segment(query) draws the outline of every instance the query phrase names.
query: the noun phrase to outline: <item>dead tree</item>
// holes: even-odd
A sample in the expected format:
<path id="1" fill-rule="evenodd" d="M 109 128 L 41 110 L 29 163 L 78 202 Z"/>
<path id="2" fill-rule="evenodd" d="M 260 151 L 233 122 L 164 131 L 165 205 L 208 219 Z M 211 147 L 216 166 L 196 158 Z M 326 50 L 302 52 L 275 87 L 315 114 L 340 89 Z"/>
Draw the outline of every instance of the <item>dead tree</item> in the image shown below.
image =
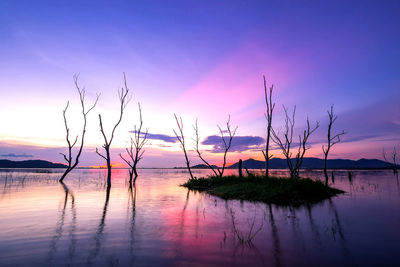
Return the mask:
<path id="1" fill-rule="evenodd" d="M 396 146 L 395 148 L 394 146 L 393 151 L 391 154 L 393 163 L 392 162 L 393 166 L 393 170 L 394 174 L 397 174 L 398 173 L 397 166 L 397 155 Z M 386 153 L 383 148 L 383 154 L 384 160 L 389 163 L 390 163 L 389 159 L 388 161 L 386 157 Z"/>
<path id="2" fill-rule="evenodd" d="M 130 142 L 130 148 L 125 149 L 130 159 L 126 159 L 120 154 L 121 159 L 130 167 L 129 173 L 130 177 L 129 183 L 132 184 L 133 174 L 134 178 L 133 182 L 135 183 L 138 176 L 137 169 L 137 164 L 143 157 L 145 150 L 142 149 L 147 142 L 147 138 L 148 130 L 147 128 L 144 133 L 142 130 L 143 125 L 142 112 L 141 108 L 140 103 L 138 104 L 139 110 L 140 123 L 138 127 L 135 124 L 133 134 L 134 132 L 134 138 L 131 137 Z"/>
<path id="3" fill-rule="evenodd" d="M 308 117 L 307 120 L 307 129 L 303 131 L 303 135 L 299 135 L 299 140 L 298 149 L 294 159 L 292 159 L 292 147 L 294 131 L 295 120 L 296 106 L 294 107 L 293 112 L 291 117 L 289 116 L 287 108 L 283 106 L 285 114 L 284 142 L 279 136 L 278 132 L 277 134 L 273 128 L 271 128 L 271 138 L 274 143 L 281 149 L 283 154 L 285 157 L 290 174 L 290 178 L 299 178 L 299 173 L 304 157 L 305 153 L 308 148 L 307 143 L 309 137 L 319 126 L 319 122 L 317 122 L 315 127 L 311 129 Z"/>
<path id="4" fill-rule="evenodd" d="M 190 175 L 190 179 L 195 179 L 192 173 L 190 165 L 190 161 L 187 155 L 185 141 L 185 139 L 183 131 L 183 122 L 181 116 L 178 121 L 178 118 L 176 114 L 174 114 L 175 119 L 178 127 L 179 133 L 179 135 L 175 130 L 175 129 L 173 130 L 176 137 L 180 143 L 180 146 L 184 154 L 187 168 Z"/>
<path id="5" fill-rule="evenodd" d="M 232 131 L 230 123 L 230 114 L 228 117 L 228 120 L 226 124 L 227 127 L 226 131 L 228 134 L 228 136 L 225 136 L 228 138 L 228 142 L 226 139 L 224 135 L 224 131 L 218 124 L 217 127 L 219 128 L 222 141 L 223 141 L 224 149 L 223 164 L 221 169 L 219 168 L 217 169 L 219 173 L 219 176 L 222 177 L 226 166 L 226 160 L 227 154 L 230 148 L 231 148 L 232 142 L 238 128 L 238 126 L 237 125 L 233 131 Z"/>
<path id="6" fill-rule="evenodd" d="M 81 137 L 80 144 L 78 151 L 74 159 L 73 158 L 73 148 L 77 143 L 79 136 L 76 136 L 73 142 L 71 142 L 69 134 L 70 130 L 67 123 L 66 113 L 68 109 L 69 105 L 69 100 L 63 112 L 64 123 L 66 131 L 66 139 L 68 147 L 68 151 L 67 154 L 60 153 L 64 158 L 67 163 L 67 167 L 63 174 L 59 180 L 62 183 L 64 179 L 79 163 L 79 159 L 81 155 L 83 149 L 86 130 L 87 120 L 87 116 L 89 113 L 96 105 L 100 96 L 101 95 L 97 95 L 94 104 L 86 111 L 85 104 L 85 97 L 86 93 L 85 88 L 80 88 L 78 83 L 79 75 L 74 75 L 73 77 L 76 88 L 79 94 L 81 105 L 83 121 L 83 125 Z"/>
<path id="7" fill-rule="evenodd" d="M 307 129 L 303 131 L 303 135 L 299 135 L 299 142 L 298 153 L 297 151 L 294 167 L 294 177 L 299 177 L 299 171 L 303 162 L 304 156 L 307 149 L 308 151 L 307 142 L 309 137 L 318 127 L 319 129 L 319 122 L 316 122 L 316 123 L 315 127 L 311 129 L 309 119 L 307 116 Z"/>
<path id="8" fill-rule="evenodd" d="M 287 107 L 283 106 L 285 114 L 285 120 L 284 137 L 284 141 L 283 143 L 279 136 L 275 131 L 273 128 L 271 128 L 272 138 L 271 138 L 274 143 L 278 145 L 282 152 L 285 157 L 288 168 L 290 170 L 290 174 L 293 179 L 294 172 L 291 158 L 292 156 L 291 147 L 293 140 L 294 122 L 295 118 L 296 106 L 295 106 L 293 111 L 292 118 L 289 117 Z"/>
<path id="9" fill-rule="evenodd" d="M 199 137 L 197 119 L 195 125 L 193 126 L 195 131 L 196 139 L 194 140 L 195 142 L 195 146 L 194 150 L 195 150 L 199 157 L 213 172 L 215 176 L 219 176 L 222 177 L 226 166 L 226 160 L 227 154 L 229 150 L 231 147 L 233 139 L 236 133 L 238 127 L 237 127 L 232 131 L 230 123 L 230 116 L 228 117 L 227 126 L 227 130 L 225 131 L 218 125 L 217 126 L 219 129 L 221 135 L 222 143 L 224 147 L 224 149 L 223 164 L 221 168 L 215 167 L 208 163 L 204 158 L 199 148 Z M 228 133 L 228 136 L 224 136 L 224 132 Z M 228 141 L 225 139 L 228 138 Z"/>
<path id="10" fill-rule="evenodd" d="M 328 184 L 327 161 L 329 152 L 331 148 L 336 144 L 340 142 L 340 136 L 345 134 L 345 132 L 343 131 L 333 136 L 332 135 L 332 127 L 335 122 L 337 118 L 333 111 L 333 104 L 330 109 L 330 110 L 327 111 L 329 119 L 328 129 L 327 138 L 328 142 L 326 147 L 325 149 L 325 145 L 322 145 L 322 149 L 324 154 L 324 167 L 325 183 Z"/>
<path id="11" fill-rule="evenodd" d="M 266 109 L 266 113 L 264 114 L 267 121 L 267 134 L 265 150 L 262 150 L 265 160 L 265 174 L 268 178 L 269 174 L 269 161 L 272 157 L 274 155 L 269 155 L 269 150 L 271 135 L 272 121 L 272 117 L 275 106 L 275 103 L 272 102 L 273 84 L 269 89 L 269 96 L 267 93 L 267 87 L 266 80 L 265 76 L 263 76 L 264 80 L 264 89 L 265 95 Z"/>
<path id="12" fill-rule="evenodd" d="M 118 90 L 119 99 L 120 103 L 120 115 L 118 120 L 114 126 L 111 133 L 111 137 L 108 139 L 105 133 L 103 126 L 101 114 L 99 114 L 99 116 L 100 130 L 104 139 L 104 143 L 103 147 L 105 151 L 105 156 L 99 152 L 97 148 L 96 149 L 96 153 L 105 160 L 106 160 L 107 172 L 107 185 L 111 187 L 111 164 L 110 149 L 113 139 L 114 139 L 115 131 L 119 124 L 121 123 L 124 111 L 126 107 L 130 100 L 130 99 L 129 95 L 128 97 L 129 89 L 127 85 L 125 73 L 124 74 L 124 87 L 121 88 L 121 91 Z"/>
<path id="13" fill-rule="evenodd" d="M 200 142 L 198 126 L 198 122 L 197 118 L 194 126 L 193 124 L 194 132 L 195 130 L 195 135 L 196 137 L 194 141 L 195 141 L 195 145 L 194 149 L 196 152 L 199 158 L 211 169 L 215 176 L 218 176 L 218 174 L 216 170 L 214 170 L 219 168 L 214 168 L 214 166 L 213 166 L 206 161 L 202 155 L 202 153 L 199 148 L 199 142 Z"/>

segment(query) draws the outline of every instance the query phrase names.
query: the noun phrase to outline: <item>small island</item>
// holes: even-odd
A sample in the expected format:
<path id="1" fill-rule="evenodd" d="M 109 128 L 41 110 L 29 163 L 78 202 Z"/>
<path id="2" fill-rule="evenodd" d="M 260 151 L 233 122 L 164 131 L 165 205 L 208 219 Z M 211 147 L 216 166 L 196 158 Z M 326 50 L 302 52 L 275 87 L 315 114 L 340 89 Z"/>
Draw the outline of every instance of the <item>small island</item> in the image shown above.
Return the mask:
<path id="1" fill-rule="evenodd" d="M 190 179 L 183 186 L 191 190 L 204 191 L 210 194 L 226 199 L 232 199 L 253 201 L 257 201 L 282 205 L 298 206 L 304 204 L 312 204 L 330 198 L 339 194 L 344 193 L 344 191 L 330 187 L 319 181 L 306 178 L 299 179 L 270 177 L 249 174 L 251 175 L 243 177 L 233 175 L 229 176 L 211 176 L 204 178 Z"/>

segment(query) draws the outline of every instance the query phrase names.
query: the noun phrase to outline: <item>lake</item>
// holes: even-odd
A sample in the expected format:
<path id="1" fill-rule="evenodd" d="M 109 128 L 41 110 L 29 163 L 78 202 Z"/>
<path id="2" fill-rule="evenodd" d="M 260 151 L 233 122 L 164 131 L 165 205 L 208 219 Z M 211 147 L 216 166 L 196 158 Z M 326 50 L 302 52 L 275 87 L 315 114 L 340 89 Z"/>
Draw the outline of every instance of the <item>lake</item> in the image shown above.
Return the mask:
<path id="1" fill-rule="evenodd" d="M 186 170 L 157 169 L 139 170 L 140 175 L 133 189 L 127 184 L 128 170 L 120 169 L 113 170 L 112 187 L 108 191 L 105 185 L 105 170 L 94 169 L 73 171 L 63 185 L 57 182 L 61 170 L 4 170 L 0 170 L 0 266 L 143 266 L 222 266 L 308 266 L 313 265 L 326 266 L 349 265 L 400 265 L 400 179 L 390 171 L 352 171 L 352 178 L 349 182 L 347 171 L 335 171 L 334 187 L 344 190 L 344 194 L 316 204 L 297 207 L 287 207 L 233 200 L 226 201 L 217 197 L 191 191 L 179 186 L 189 178 Z M 303 171 L 301 176 L 323 179 L 322 171 Z M 208 174 L 208 170 L 195 170 L 195 176 L 199 177 Z M 271 174 L 285 176 L 287 171 L 275 170 Z"/>

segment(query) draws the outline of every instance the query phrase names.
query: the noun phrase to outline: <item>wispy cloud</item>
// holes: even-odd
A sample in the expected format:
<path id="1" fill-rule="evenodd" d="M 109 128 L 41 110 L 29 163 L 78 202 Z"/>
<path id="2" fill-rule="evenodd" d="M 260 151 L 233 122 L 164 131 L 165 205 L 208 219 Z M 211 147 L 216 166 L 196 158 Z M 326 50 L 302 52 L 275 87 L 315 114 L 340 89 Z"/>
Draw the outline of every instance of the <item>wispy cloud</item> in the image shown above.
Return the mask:
<path id="1" fill-rule="evenodd" d="M 147 133 L 147 139 L 152 140 L 160 140 L 169 143 L 175 143 L 179 140 L 176 137 L 163 134 L 157 134 Z M 130 131 L 130 133 L 134 133 L 137 131 Z M 144 133 L 142 133 L 142 138 L 144 135 Z"/>
<path id="2" fill-rule="evenodd" d="M 252 150 L 256 149 L 263 145 L 265 141 L 263 137 L 257 136 L 235 136 L 232 141 L 231 151 L 236 152 Z M 211 150 L 212 153 L 220 153 L 224 151 L 224 143 L 221 137 L 220 136 L 212 135 L 213 136 L 209 136 L 200 144 L 205 145 L 212 145 L 213 147 Z M 226 137 L 225 136 L 225 141 L 228 142 L 230 138 Z"/>

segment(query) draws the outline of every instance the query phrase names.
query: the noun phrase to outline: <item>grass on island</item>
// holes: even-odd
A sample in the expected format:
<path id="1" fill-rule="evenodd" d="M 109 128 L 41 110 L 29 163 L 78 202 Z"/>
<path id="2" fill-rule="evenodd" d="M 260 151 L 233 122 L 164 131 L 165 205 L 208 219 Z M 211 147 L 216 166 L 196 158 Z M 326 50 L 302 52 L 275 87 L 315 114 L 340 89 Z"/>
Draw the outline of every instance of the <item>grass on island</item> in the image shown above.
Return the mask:
<path id="1" fill-rule="evenodd" d="M 233 199 L 265 202 L 281 205 L 299 205 L 309 203 L 314 203 L 334 196 L 344 192 L 344 191 L 330 187 L 319 181 L 312 180 L 307 178 L 295 179 L 270 177 L 250 175 L 250 176 L 240 178 L 239 176 L 225 176 L 221 177 L 212 176 L 205 178 L 192 179 L 181 185 L 192 190 L 205 191 L 210 194 L 226 199 Z"/>

